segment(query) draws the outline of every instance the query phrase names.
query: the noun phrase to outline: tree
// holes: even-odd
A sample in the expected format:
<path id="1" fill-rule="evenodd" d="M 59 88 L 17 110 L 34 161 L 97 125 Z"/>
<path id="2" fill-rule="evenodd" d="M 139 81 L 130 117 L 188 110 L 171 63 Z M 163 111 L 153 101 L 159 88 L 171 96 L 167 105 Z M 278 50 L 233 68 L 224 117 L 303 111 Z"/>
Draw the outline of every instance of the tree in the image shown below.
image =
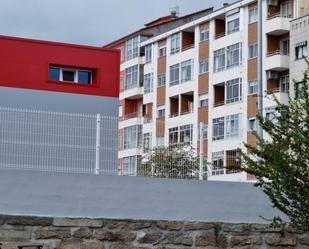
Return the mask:
<path id="1" fill-rule="evenodd" d="M 256 186 L 260 187 L 273 203 L 273 206 L 277 208 L 287 215 L 292 223 L 295 227 L 305 231 L 309 230 L 309 94 L 308 90 L 309 82 L 309 68 L 304 74 L 304 80 L 301 88 L 295 89 L 297 91 L 296 98 L 289 97 L 288 105 L 282 104 L 275 98 L 276 106 L 273 117 L 262 117 L 259 113 L 257 116 L 260 126 L 269 138 L 264 140 L 256 134 L 257 140 L 257 146 L 255 147 L 246 144 L 247 152 L 242 152 L 242 165 L 245 171 L 256 176 L 257 180 Z"/>
<path id="2" fill-rule="evenodd" d="M 158 177 L 175 178 L 198 178 L 198 157 L 196 151 L 192 146 L 188 145 L 180 145 L 170 145 L 166 147 L 162 146 L 155 147 L 154 149 L 147 153 L 143 155 L 138 171 L 138 175 L 142 175 Z"/>

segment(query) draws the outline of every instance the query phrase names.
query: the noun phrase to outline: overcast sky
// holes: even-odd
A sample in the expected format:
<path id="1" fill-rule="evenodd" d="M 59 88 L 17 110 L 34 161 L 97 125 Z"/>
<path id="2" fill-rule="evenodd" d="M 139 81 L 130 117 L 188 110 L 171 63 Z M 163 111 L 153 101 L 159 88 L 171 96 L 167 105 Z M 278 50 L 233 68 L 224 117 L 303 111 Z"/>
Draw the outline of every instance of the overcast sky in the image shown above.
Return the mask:
<path id="1" fill-rule="evenodd" d="M 168 15 L 171 8 L 177 5 L 179 5 L 180 15 L 183 15 L 213 6 L 217 8 L 222 6 L 223 2 L 233 2 L 233 0 L 0 0 L 0 35 L 6 35 L 47 40 L 101 46 L 140 28 L 146 23 L 151 21 L 161 16 Z"/>

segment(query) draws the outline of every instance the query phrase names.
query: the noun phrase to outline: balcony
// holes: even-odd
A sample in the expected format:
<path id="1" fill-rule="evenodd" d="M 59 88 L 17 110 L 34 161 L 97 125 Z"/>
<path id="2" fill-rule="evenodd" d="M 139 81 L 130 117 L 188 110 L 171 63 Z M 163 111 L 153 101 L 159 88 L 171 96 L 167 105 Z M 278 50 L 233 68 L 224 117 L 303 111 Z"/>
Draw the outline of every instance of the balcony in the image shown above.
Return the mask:
<path id="1" fill-rule="evenodd" d="M 277 51 L 272 51 L 270 52 L 266 55 L 264 67 L 266 71 L 270 70 L 275 71 L 284 71 L 289 69 L 289 55 L 287 55 L 283 54 L 280 50 L 275 50 Z"/>
<path id="2" fill-rule="evenodd" d="M 130 100 L 138 99 L 143 97 L 143 87 L 141 86 L 137 86 L 129 89 L 127 89 L 120 93 L 120 99 L 132 99 Z"/>
<path id="3" fill-rule="evenodd" d="M 119 118 L 119 127 L 120 129 L 126 127 L 128 127 L 134 125 L 139 125 L 143 124 L 143 119 L 142 115 L 136 112 L 132 113 L 126 114 Z"/>
<path id="4" fill-rule="evenodd" d="M 290 23 L 289 23 L 292 19 L 292 17 L 286 17 L 281 15 L 283 14 L 279 13 L 275 13 L 275 14 L 268 16 L 266 21 L 265 24 L 265 33 L 271 35 L 276 35 L 276 36 L 288 33 L 290 29 Z"/>

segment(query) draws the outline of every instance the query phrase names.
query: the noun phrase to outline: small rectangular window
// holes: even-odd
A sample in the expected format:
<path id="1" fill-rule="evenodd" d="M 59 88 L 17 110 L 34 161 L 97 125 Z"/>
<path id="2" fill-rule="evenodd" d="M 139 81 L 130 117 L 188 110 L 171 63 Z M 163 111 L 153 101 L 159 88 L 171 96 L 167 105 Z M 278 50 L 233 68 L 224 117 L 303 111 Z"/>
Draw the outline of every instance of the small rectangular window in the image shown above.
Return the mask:
<path id="1" fill-rule="evenodd" d="M 200 42 L 204 41 L 209 39 L 209 29 L 208 27 L 206 28 L 201 28 L 200 31 Z"/>
<path id="2" fill-rule="evenodd" d="M 170 86 L 176 85 L 179 84 L 179 79 L 180 73 L 179 64 L 175 64 L 175 65 L 170 66 L 170 80 L 169 82 Z"/>
<path id="3" fill-rule="evenodd" d="M 258 81 L 256 80 L 252 80 L 248 82 L 248 95 L 257 94 L 258 90 Z"/>
<path id="4" fill-rule="evenodd" d="M 258 21 L 258 8 L 256 7 L 249 9 L 249 24 L 253 23 Z"/>
<path id="5" fill-rule="evenodd" d="M 308 56 L 307 47 L 307 41 L 303 42 L 302 42 L 296 45 L 295 49 L 296 59 L 301 59 Z"/>
<path id="6" fill-rule="evenodd" d="M 85 84 L 90 84 L 91 82 L 91 72 L 89 71 L 78 70 L 78 83 Z"/>
<path id="7" fill-rule="evenodd" d="M 49 72 L 49 80 L 58 81 L 60 81 L 60 68 L 52 67 L 50 67 Z"/>
<path id="8" fill-rule="evenodd" d="M 170 53 L 171 55 L 176 53 L 180 52 L 180 33 L 176 33 L 177 34 L 173 34 L 171 37 L 171 49 Z"/>
<path id="9" fill-rule="evenodd" d="M 158 75 L 158 81 L 157 85 L 158 87 L 165 86 L 166 82 L 166 75 L 164 74 L 160 75 Z"/>
<path id="10" fill-rule="evenodd" d="M 257 131 L 257 119 L 254 117 L 250 117 L 248 120 L 248 130 L 251 131 Z"/>
<path id="11" fill-rule="evenodd" d="M 165 115 L 165 109 L 159 109 L 158 112 L 158 117 L 164 117 Z"/>
<path id="12" fill-rule="evenodd" d="M 159 57 L 167 56 L 166 55 L 166 46 L 163 46 L 159 48 Z"/>
<path id="13" fill-rule="evenodd" d="M 249 59 L 254 58 L 256 58 L 258 55 L 258 44 L 256 43 L 249 46 L 249 53 L 248 57 Z"/>
<path id="14" fill-rule="evenodd" d="M 76 72 L 75 70 L 63 69 L 62 73 L 62 77 L 63 81 L 75 82 Z"/>
<path id="15" fill-rule="evenodd" d="M 199 107 L 208 107 L 209 103 L 208 99 L 201 99 L 199 102 Z"/>
<path id="16" fill-rule="evenodd" d="M 235 18 L 237 19 L 232 20 L 227 23 L 227 34 L 231 34 L 235 32 L 238 32 L 239 30 L 239 25 L 240 23 L 239 18 Z"/>
<path id="17" fill-rule="evenodd" d="M 207 58 L 206 60 L 200 61 L 199 66 L 199 74 L 203 74 L 208 72 L 209 68 L 209 62 Z"/>

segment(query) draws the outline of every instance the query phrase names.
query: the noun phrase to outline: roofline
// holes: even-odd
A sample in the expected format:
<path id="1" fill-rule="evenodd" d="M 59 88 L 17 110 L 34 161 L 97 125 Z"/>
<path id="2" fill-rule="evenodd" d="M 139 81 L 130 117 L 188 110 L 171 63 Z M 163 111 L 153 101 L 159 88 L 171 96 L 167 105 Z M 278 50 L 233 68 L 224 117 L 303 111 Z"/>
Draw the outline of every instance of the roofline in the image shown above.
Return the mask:
<path id="1" fill-rule="evenodd" d="M 140 33 L 145 30 L 155 27 L 167 24 L 181 19 L 186 18 L 193 15 L 208 11 L 213 11 L 214 8 L 212 7 L 205 9 L 182 16 L 178 17 L 179 18 L 172 19 L 166 22 L 156 25 L 149 27 L 144 27 L 127 35 L 116 40 L 105 45 L 103 45 L 103 48 L 107 48 L 113 45 L 116 45 L 120 43 L 128 38 L 136 35 Z"/>
<path id="2" fill-rule="evenodd" d="M 141 47 L 146 45 L 166 38 L 174 33 L 179 32 L 186 29 L 199 24 L 209 21 L 213 19 L 217 16 L 221 15 L 235 8 L 245 6 L 258 1 L 256 0 L 239 0 L 233 3 L 232 3 L 225 7 L 222 7 L 207 15 L 189 23 L 180 26 L 174 29 L 159 35 L 151 38 L 141 43 Z"/>
<path id="3" fill-rule="evenodd" d="M 33 43 L 38 44 L 53 45 L 66 47 L 77 48 L 83 49 L 94 50 L 102 52 L 104 51 L 107 52 L 119 53 L 119 51 L 117 49 L 107 48 L 98 47 L 86 45 L 75 44 L 59 42 L 42 40 L 38 39 L 25 38 L 19 37 L 10 36 L 0 35 L 0 40 L 8 40 L 22 42 Z"/>

